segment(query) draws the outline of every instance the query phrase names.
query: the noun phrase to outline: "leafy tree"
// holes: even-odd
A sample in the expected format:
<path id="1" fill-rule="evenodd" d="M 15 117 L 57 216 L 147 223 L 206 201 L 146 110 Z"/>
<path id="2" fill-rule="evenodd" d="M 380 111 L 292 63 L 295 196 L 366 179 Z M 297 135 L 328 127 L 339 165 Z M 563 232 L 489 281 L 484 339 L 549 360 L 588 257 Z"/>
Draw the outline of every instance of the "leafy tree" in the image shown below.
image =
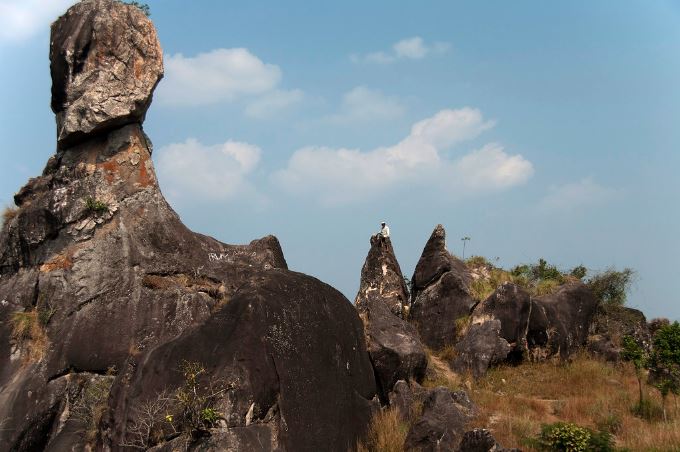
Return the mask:
<path id="1" fill-rule="evenodd" d="M 587 269 L 584 265 L 579 265 L 575 267 L 570 271 L 570 275 L 579 279 L 583 279 L 586 275 L 587 273 Z"/>
<path id="2" fill-rule="evenodd" d="M 649 357 L 645 349 L 631 336 L 624 336 L 622 340 L 623 351 L 621 355 L 624 360 L 632 362 L 636 370 L 636 375 L 639 386 L 639 400 L 638 407 L 643 407 L 643 394 L 642 381 L 644 369 L 647 367 L 649 361 Z"/>
<path id="3" fill-rule="evenodd" d="M 653 349 L 649 360 L 650 378 L 650 384 L 657 388 L 661 394 L 664 420 L 667 421 L 666 410 L 666 400 L 669 393 L 680 394 L 680 324 L 676 321 L 671 324 L 661 327 L 656 333 L 653 339 Z"/>
<path id="4" fill-rule="evenodd" d="M 618 272 L 611 268 L 590 278 L 587 284 L 593 292 L 601 304 L 616 306 L 624 306 L 628 290 L 633 281 L 635 272 L 630 267 Z"/>

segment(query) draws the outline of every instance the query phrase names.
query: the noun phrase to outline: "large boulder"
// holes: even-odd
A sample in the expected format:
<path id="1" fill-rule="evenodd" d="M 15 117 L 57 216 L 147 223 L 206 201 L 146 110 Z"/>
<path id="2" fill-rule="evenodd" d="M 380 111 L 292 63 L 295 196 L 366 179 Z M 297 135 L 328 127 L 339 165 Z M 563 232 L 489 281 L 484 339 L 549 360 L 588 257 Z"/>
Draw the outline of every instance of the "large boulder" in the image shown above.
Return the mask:
<path id="1" fill-rule="evenodd" d="M 469 292 L 470 274 L 465 264 L 447 251 L 445 239 L 445 229 L 439 224 L 434 230 L 429 239 L 417 264 L 412 280 L 412 305 L 410 313 L 410 319 L 416 326 L 421 338 L 426 345 L 434 350 L 438 350 L 454 343 L 457 339 L 458 329 L 456 320 L 460 319 L 469 315 L 474 302 Z"/>
<path id="2" fill-rule="evenodd" d="M 0 231 L 0 450 L 119 450 L 136 424 L 140 406 L 159 397 L 158 390 L 176 388 L 183 361 L 199 363 L 205 368 L 205 377 L 227 385 L 212 400 L 210 423 L 206 419 L 200 430 L 217 449 L 268 441 L 268 448 L 282 450 L 345 450 L 356 442 L 368 424 L 376 388 L 361 322 L 350 302 L 334 289 L 312 277 L 289 271 L 278 240 L 271 235 L 244 245 L 229 245 L 187 229 L 160 193 L 151 158 L 151 144 L 141 127 L 143 112 L 160 72 L 160 53 L 151 22 L 135 7 L 107 0 L 78 3 L 54 25 L 52 50 L 53 102 L 65 131 L 56 155 L 50 158 L 42 175 L 29 181 L 15 196 L 16 214 Z M 107 92 L 136 107 L 112 121 L 99 116 Z M 177 424 L 183 443 L 207 441 L 186 424 Z M 129 75 L 128 61 L 136 64 L 134 87 L 121 80 Z M 150 446 L 173 438 L 154 435 Z M 84 406 L 90 408 L 85 418 L 74 415 Z M 149 46 L 158 48 L 156 56 L 141 51 Z M 69 114 L 80 125 L 70 130 Z M 97 390 L 82 390 L 85 379 Z M 126 51 L 146 54 L 140 61 Z M 80 78 L 86 71 L 91 82 Z"/>
<path id="3" fill-rule="evenodd" d="M 469 372 L 476 378 L 478 378 L 485 374 L 487 370 L 491 365 L 500 363 L 506 360 L 512 348 L 510 344 L 501 336 L 501 332 L 502 326 L 500 321 L 496 319 L 491 319 L 478 323 L 474 323 L 469 326 L 464 336 L 455 346 L 455 356 L 451 364 L 453 369 L 460 373 Z"/>
<path id="4" fill-rule="evenodd" d="M 411 426 L 407 435 L 404 448 L 408 451 L 428 452 L 433 451 L 453 451 L 458 450 L 465 431 L 465 426 L 473 417 L 476 409 L 463 391 L 453 392 L 444 387 L 438 387 L 429 391 L 424 400 L 422 414 Z"/>
<path id="5" fill-rule="evenodd" d="M 554 293 L 533 298 L 532 303 L 527 339 L 531 359 L 539 360 L 554 356 L 558 356 L 563 359 L 567 358 L 586 343 L 591 322 L 598 306 L 598 301 L 590 289 L 584 284 L 580 282 L 570 282 L 563 285 Z"/>
<path id="6" fill-rule="evenodd" d="M 50 55 L 52 81 L 52 109 L 56 115 L 58 144 L 63 147 L 72 144 L 91 134 L 142 120 L 151 102 L 153 90 L 163 75 L 162 52 L 153 24 L 138 7 L 114 0 L 87 0 L 77 3 L 52 24 Z"/>
<path id="7" fill-rule="evenodd" d="M 355 301 L 356 308 L 364 324 L 367 346 L 375 371 L 381 397 L 385 402 L 389 392 L 398 380 L 411 380 L 422 381 L 427 367 L 427 356 L 414 327 L 401 318 L 401 309 L 408 299 L 407 289 L 389 238 L 384 238 L 373 236 L 371 240 L 371 247 L 362 270 L 360 288 Z"/>
<path id="8" fill-rule="evenodd" d="M 597 310 L 590 325 L 587 346 L 589 351 L 600 356 L 609 361 L 619 361 L 622 350 L 621 340 L 626 336 L 632 337 L 645 349 L 649 350 L 651 346 L 651 337 L 646 318 L 642 312 L 636 309 L 613 305 L 600 305 Z"/>

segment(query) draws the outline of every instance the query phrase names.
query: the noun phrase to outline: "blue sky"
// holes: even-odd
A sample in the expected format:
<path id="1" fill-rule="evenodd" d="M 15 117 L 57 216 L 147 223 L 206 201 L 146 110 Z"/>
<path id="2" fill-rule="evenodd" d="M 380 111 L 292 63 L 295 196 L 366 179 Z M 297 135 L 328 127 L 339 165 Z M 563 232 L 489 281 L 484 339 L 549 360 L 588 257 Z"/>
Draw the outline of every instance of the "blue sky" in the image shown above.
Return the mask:
<path id="1" fill-rule="evenodd" d="M 638 274 L 628 302 L 652 317 L 680 318 L 680 301 L 674 289 L 680 253 L 680 211 L 678 207 L 680 151 L 680 3 L 665 1 L 631 2 L 600 1 L 550 2 L 241 2 L 149 0 L 152 15 L 164 50 L 166 71 L 144 125 L 155 145 L 154 159 L 163 192 L 188 226 L 229 243 L 243 243 L 272 232 L 280 239 L 290 268 L 314 275 L 354 299 L 370 235 L 386 219 L 404 273 L 410 275 L 428 237 L 437 222 L 447 227 L 449 249 L 460 256 L 462 236 L 471 236 L 466 253 L 484 255 L 507 267 L 544 258 L 566 270 L 581 263 L 593 271 L 631 266 Z M 0 0 L 0 204 L 7 205 L 28 177 L 37 175 L 55 149 L 54 119 L 49 107 L 48 25 L 73 1 Z"/>

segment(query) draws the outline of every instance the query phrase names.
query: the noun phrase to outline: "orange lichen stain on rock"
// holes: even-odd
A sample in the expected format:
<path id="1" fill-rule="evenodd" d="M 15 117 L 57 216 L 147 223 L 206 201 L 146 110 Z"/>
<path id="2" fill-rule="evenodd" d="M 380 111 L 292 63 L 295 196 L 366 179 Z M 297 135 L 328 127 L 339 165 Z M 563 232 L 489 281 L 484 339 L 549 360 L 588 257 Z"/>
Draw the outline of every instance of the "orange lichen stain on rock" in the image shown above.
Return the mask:
<path id="1" fill-rule="evenodd" d="M 113 183 L 114 179 L 119 175 L 120 165 L 115 158 L 112 158 L 98 165 L 102 168 L 107 182 L 110 184 Z"/>
<path id="2" fill-rule="evenodd" d="M 143 156 L 140 161 L 138 167 L 139 165 L 138 184 L 142 187 L 147 187 L 154 184 L 155 179 L 153 173 L 149 170 L 147 166 L 149 162 L 148 156 Z"/>
<path id="3" fill-rule="evenodd" d="M 40 266 L 40 272 L 46 273 L 61 269 L 62 270 L 71 270 L 73 263 L 73 258 L 74 250 L 69 250 L 57 255 L 49 261 Z"/>

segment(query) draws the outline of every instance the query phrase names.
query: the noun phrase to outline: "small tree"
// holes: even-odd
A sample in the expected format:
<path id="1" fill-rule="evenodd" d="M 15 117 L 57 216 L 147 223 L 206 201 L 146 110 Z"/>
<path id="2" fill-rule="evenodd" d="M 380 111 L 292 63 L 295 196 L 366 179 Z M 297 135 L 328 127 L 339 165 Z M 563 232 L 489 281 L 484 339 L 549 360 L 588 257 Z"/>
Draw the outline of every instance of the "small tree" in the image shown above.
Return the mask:
<path id="1" fill-rule="evenodd" d="M 649 358 L 647 353 L 632 336 L 623 336 L 622 343 L 623 349 L 621 355 L 624 360 L 632 362 L 635 368 L 639 387 L 639 400 L 638 407 L 641 409 L 643 405 L 643 388 L 642 383 L 643 373 L 648 364 Z"/>
<path id="2" fill-rule="evenodd" d="M 600 303 L 605 305 L 618 306 L 623 306 L 625 303 L 628 289 L 632 283 L 635 272 L 630 267 L 618 272 L 611 268 L 590 278 L 587 284 L 593 292 Z"/>
<path id="3" fill-rule="evenodd" d="M 676 321 L 671 324 L 661 327 L 656 333 L 653 339 L 653 349 L 649 360 L 650 378 L 650 384 L 657 388 L 661 394 L 664 421 L 667 421 L 666 408 L 666 400 L 669 393 L 680 394 L 680 324 Z"/>

